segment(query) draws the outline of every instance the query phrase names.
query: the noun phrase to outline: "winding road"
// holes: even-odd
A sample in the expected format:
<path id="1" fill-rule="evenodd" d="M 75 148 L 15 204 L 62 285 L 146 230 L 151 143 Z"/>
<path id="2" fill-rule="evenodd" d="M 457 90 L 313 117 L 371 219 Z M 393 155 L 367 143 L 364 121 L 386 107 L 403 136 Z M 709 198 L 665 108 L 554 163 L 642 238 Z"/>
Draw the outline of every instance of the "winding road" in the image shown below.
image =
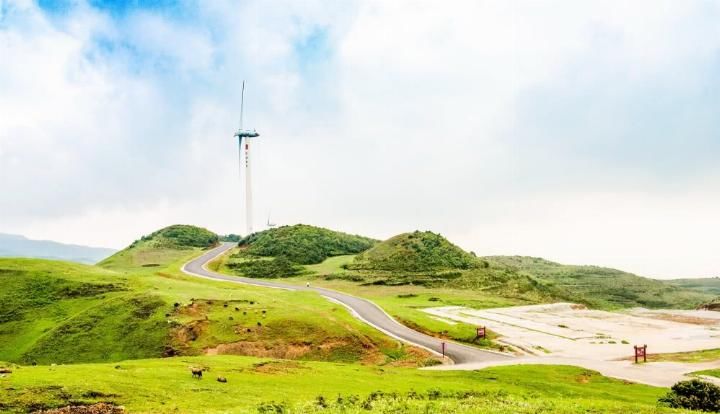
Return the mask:
<path id="1" fill-rule="evenodd" d="M 295 291 L 313 291 L 348 308 L 357 318 L 392 337 L 415 346 L 424 348 L 438 355 L 442 352 L 442 340 L 413 330 L 397 322 L 379 307 L 370 301 L 347 294 L 324 288 L 297 286 L 279 282 L 232 276 L 220 274 L 207 269 L 206 265 L 211 261 L 234 247 L 236 243 L 222 243 L 221 245 L 207 252 L 201 256 L 185 264 L 182 269 L 184 273 L 194 276 L 210 279 L 271 288 L 277 288 Z M 482 363 L 512 359 L 512 357 L 502 354 L 483 350 L 449 341 L 445 341 L 445 355 L 456 364 Z"/>

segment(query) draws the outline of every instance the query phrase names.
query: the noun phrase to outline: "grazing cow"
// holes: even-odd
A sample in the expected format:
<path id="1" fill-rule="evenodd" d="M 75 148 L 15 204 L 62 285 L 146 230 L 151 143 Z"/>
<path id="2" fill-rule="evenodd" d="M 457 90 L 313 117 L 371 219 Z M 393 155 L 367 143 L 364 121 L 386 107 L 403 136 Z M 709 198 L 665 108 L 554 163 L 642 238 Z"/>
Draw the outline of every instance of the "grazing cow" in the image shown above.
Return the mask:
<path id="1" fill-rule="evenodd" d="M 221 383 L 226 383 L 227 381 L 228 380 L 224 377 L 219 377 L 221 376 L 217 377 L 217 381 Z"/>
<path id="2" fill-rule="evenodd" d="M 203 369 L 199 368 L 191 368 L 192 376 L 193 378 L 202 379 L 202 377 Z"/>

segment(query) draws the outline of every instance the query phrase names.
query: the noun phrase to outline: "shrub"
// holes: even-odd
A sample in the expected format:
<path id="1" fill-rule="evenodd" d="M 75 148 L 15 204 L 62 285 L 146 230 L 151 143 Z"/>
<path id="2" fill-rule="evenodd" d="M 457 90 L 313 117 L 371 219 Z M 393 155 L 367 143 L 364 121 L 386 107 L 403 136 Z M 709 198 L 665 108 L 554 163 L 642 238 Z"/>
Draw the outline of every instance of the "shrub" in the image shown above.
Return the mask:
<path id="1" fill-rule="evenodd" d="M 677 383 L 671 387 L 671 391 L 665 396 L 659 399 L 659 402 L 666 404 L 673 408 L 680 408 L 710 412 L 720 412 L 720 387 L 713 384 L 696 379 L 686 381 L 682 381 Z"/>
<path id="2" fill-rule="evenodd" d="M 272 259 L 258 259 L 235 263 L 229 263 L 228 266 L 240 273 L 248 277 L 255 278 L 269 278 L 290 277 L 298 274 L 303 270 L 298 266 L 294 265 L 291 261 L 284 257 L 280 256 Z"/>

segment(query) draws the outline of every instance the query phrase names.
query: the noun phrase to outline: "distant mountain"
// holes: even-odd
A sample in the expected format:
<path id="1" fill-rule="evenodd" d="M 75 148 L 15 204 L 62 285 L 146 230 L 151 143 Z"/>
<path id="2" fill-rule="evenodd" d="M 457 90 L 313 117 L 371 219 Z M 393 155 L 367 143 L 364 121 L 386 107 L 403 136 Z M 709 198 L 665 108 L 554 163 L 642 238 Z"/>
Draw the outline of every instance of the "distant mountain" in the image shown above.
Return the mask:
<path id="1" fill-rule="evenodd" d="M 77 262 L 88 264 L 93 264 L 111 255 L 117 251 L 113 249 L 83 246 L 79 245 L 65 244 L 53 241 L 39 240 L 32 240 L 20 235 L 4 234 L 0 232 L 0 257 L 22 257 L 52 259 Z"/>
<path id="2" fill-rule="evenodd" d="M 711 278 L 678 279 L 668 280 L 666 281 L 667 283 L 684 288 L 698 291 L 710 294 L 714 294 L 720 296 L 720 277 L 713 277 Z"/>
<path id="3" fill-rule="evenodd" d="M 564 265 L 536 257 L 516 256 L 492 256 L 483 258 L 493 265 L 502 264 L 516 269 L 543 283 L 552 285 L 571 293 L 571 299 L 598 308 L 622 308 L 637 307 L 660 308 L 693 308 L 712 299 L 716 294 L 712 293 L 709 287 L 696 289 L 675 281 L 666 281 L 647 278 L 619 270 L 595 266 Z"/>

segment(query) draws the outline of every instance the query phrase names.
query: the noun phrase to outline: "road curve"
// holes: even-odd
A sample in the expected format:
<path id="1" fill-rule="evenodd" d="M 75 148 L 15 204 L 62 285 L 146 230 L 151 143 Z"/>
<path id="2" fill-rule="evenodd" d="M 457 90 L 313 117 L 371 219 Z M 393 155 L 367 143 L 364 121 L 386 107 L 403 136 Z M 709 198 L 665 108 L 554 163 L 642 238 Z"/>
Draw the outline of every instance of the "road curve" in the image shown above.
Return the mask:
<path id="1" fill-rule="evenodd" d="M 272 288 L 278 288 L 296 291 L 314 291 L 331 300 L 346 306 L 358 318 L 377 329 L 395 338 L 410 344 L 424 348 L 437 354 L 441 352 L 443 340 L 417 332 L 397 322 L 374 303 L 351 295 L 324 288 L 298 286 L 272 281 L 225 275 L 208 270 L 205 265 L 236 245 L 235 243 L 222 243 L 221 245 L 190 261 L 182 267 L 182 271 L 187 274 L 204 278 Z M 445 354 L 456 364 L 476 363 L 508 359 L 512 357 L 499 353 L 486 351 L 449 341 L 445 341 Z"/>

